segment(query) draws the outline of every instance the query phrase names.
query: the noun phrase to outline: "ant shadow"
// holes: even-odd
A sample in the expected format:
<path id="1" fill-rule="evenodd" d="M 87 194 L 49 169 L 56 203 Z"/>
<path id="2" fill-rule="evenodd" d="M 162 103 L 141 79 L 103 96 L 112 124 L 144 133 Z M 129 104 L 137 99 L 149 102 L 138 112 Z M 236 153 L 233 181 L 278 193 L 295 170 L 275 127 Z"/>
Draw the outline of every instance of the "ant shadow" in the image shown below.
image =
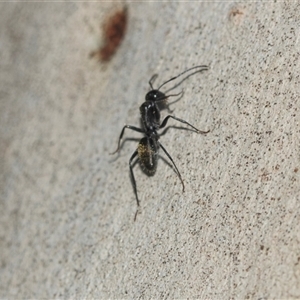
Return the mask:
<path id="1" fill-rule="evenodd" d="M 163 101 L 158 102 L 157 105 L 159 109 L 159 110 L 163 110 L 166 109 L 169 113 L 173 114 L 172 113 L 175 111 L 170 109 L 170 105 L 172 105 L 180 101 L 184 95 L 184 90 L 182 90 L 179 95 L 181 95 L 178 98 L 171 102 L 168 102 L 168 99 L 166 99 Z"/>

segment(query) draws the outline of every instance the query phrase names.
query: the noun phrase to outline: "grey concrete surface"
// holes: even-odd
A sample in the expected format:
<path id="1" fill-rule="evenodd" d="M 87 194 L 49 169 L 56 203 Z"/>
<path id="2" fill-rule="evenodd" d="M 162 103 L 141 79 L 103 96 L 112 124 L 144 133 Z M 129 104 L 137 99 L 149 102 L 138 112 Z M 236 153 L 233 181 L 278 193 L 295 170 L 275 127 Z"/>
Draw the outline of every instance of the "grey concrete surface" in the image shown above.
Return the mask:
<path id="1" fill-rule="evenodd" d="M 101 299 L 172 298 L 225 299 L 300 298 L 300 150 L 299 58 L 300 10 L 299 2 L 277 3 L 157 3 L 128 2 L 129 24 L 123 44 L 110 62 L 104 65 L 88 55 L 102 43 L 100 27 L 106 15 L 122 4 L 93 2 L 74 3 L 29 3 L 0 3 L 0 188 L 1 192 L 0 207 L 0 298 L 14 299 L 95 298 Z M 180 182 L 172 169 L 160 158 L 156 176 L 147 177 L 136 164 L 135 171 L 142 208 L 134 223 L 136 204 L 129 176 L 128 161 L 137 146 L 137 141 L 126 140 L 119 155 L 109 156 L 115 148 L 123 124 L 139 125 L 139 109 L 149 88 L 148 81 L 152 74 L 159 73 L 157 84 L 190 67 L 199 64 L 210 64 L 210 70 L 186 79 L 175 91 L 185 90 L 181 100 L 170 106 L 174 115 L 187 120 L 200 129 L 212 131 L 205 136 L 171 127 L 160 140 L 176 161 L 186 185 L 186 191 L 182 194 Z M 140 134 L 127 130 L 126 138 L 140 138 Z M 178 126 L 174 120 L 170 125 Z"/>

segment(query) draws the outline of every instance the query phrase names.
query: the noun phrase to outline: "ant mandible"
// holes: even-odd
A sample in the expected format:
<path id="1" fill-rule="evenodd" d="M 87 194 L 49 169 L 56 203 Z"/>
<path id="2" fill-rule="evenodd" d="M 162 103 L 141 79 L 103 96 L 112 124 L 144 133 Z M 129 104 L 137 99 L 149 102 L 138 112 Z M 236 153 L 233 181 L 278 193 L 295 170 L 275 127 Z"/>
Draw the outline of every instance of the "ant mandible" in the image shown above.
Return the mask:
<path id="1" fill-rule="evenodd" d="M 114 154 L 119 151 L 124 132 L 126 128 L 142 133 L 145 135 L 139 142 L 138 147 L 132 155 L 129 161 L 129 165 L 132 183 L 138 207 L 139 207 L 140 203 L 137 192 L 136 181 L 134 176 L 132 162 L 137 155 L 142 168 L 145 173 L 151 176 L 154 175 L 157 167 L 158 155 L 159 148 L 161 148 L 170 160 L 174 167 L 181 182 L 183 193 L 185 188 L 181 175 L 171 156 L 158 140 L 159 138 L 158 130 L 165 127 L 169 119 L 171 118 L 187 125 L 194 129 L 198 133 L 205 134 L 210 131 L 201 131 L 186 121 L 171 115 L 166 116 L 160 124 L 160 111 L 159 104 L 161 104 L 172 96 L 180 96 L 183 92 L 178 94 L 166 95 L 160 91 L 160 88 L 171 81 L 194 69 L 200 68 L 197 72 L 208 70 L 208 66 L 204 65 L 200 65 L 188 69 L 176 76 L 168 80 L 161 85 L 160 85 L 158 89 L 154 89 L 152 83 L 157 78 L 157 74 L 153 75 L 149 81 L 151 89 L 145 96 L 145 102 L 140 107 L 141 118 L 144 129 L 129 125 L 124 126 L 121 132 L 118 143 L 118 147 L 115 152 L 110 154 Z"/>

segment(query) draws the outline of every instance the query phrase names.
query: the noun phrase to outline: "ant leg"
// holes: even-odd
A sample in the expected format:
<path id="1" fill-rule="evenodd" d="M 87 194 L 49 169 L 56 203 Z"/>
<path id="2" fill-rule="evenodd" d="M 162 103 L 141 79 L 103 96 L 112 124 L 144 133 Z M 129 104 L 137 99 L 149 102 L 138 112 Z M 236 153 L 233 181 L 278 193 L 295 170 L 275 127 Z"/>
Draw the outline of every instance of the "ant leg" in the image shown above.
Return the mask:
<path id="1" fill-rule="evenodd" d="M 172 158 L 166 150 L 162 145 L 162 144 L 158 142 L 160 146 L 171 161 L 173 164 L 177 172 L 177 174 L 182 184 L 183 190 L 184 193 L 185 189 L 184 183 L 182 179 L 181 175 L 177 167 Z"/>
<path id="2" fill-rule="evenodd" d="M 209 130 L 207 131 L 201 131 L 196 128 L 192 125 L 186 121 L 178 118 L 174 116 L 170 115 L 168 115 L 163 121 L 160 126 L 159 129 L 165 127 L 167 123 L 169 118 L 172 118 L 180 122 L 188 125 L 194 129 L 198 133 L 205 134 L 209 132 Z"/>
<path id="3" fill-rule="evenodd" d="M 132 184 L 136 198 L 138 208 L 139 206 L 139 200 L 137 195 L 137 191 L 135 177 L 134 178 L 133 168 L 131 164 L 133 159 L 137 156 L 138 152 L 137 150 L 136 150 L 131 157 L 129 161 L 130 172 L 131 176 Z"/>
<path id="4" fill-rule="evenodd" d="M 123 135 L 126 128 L 139 132 L 144 133 L 144 130 L 136 127 L 134 126 L 129 125 L 125 125 L 122 130 L 119 138 L 117 150 L 112 153 L 109 154 L 112 155 L 119 151 L 120 149 L 120 147 Z"/>

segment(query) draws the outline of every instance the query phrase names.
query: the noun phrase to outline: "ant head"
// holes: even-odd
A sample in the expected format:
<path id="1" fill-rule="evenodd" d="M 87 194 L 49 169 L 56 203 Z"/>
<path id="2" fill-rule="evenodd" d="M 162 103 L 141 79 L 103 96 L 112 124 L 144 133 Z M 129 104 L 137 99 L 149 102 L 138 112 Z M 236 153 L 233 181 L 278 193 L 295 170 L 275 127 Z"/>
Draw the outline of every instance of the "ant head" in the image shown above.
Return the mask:
<path id="1" fill-rule="evenodd" d="M 158 90 L 153 89 L 153 90 L 150 91 L 146 94 L 145 99 L 147 101 L 156 101 L 163 100 L 167 98 L 166 95 Z"/>

